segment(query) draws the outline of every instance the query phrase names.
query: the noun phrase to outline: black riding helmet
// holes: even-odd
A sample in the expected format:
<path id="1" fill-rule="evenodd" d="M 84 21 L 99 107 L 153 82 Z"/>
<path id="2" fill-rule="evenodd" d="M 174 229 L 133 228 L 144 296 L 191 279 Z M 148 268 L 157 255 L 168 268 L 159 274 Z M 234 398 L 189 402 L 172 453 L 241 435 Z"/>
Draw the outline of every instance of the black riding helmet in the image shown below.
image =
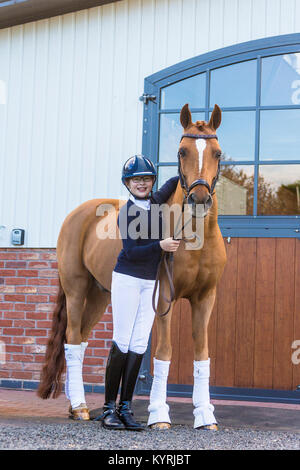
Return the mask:
<path id="1" fill-rule="evenodd" d="M 125 183 L 127 178 L 131 178 L 135 176 L 145 176 L 149 175 L 154 177 L 153 186 L 156 180 L 157 174 L 156 170 L 151 160 L 142 155 L 136 155 L 131 157 L 124 163 L 122 171 L 122 182 L 133 196 L 138 199 L 150 199 L 152 191 L 150 193 L 147 197 L 141 198 L 136 196 L 132 194 L 130 190 Z"/>

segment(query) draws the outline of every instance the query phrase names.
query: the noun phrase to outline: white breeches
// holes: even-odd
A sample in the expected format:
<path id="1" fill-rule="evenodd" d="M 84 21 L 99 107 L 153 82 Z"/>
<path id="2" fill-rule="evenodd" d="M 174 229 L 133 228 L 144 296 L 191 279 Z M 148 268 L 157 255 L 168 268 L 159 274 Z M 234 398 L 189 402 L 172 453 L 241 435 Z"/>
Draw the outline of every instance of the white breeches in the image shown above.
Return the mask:
<path id="1" fill-rule="evenodd" d="M 66 374 L 65 388 L 65 392 L 66 396 L 70 401 L 72 408 L 77 408 L 80 404 L 85 403 L 85 395 L 83 381 L 82 371 L 83 365 L 83 361 L 86 348 L 88 344 L 87 342 L 83 342 L 79 345 L 65 344 Z"/>
<path id="2" fill-rule="evenodd" d="M 206 425 L 217 423 L 213 413 L 214 407 L 210 402 L 209 387 L 210 365 L 210 358 L 206 361 L 194 361 L 194 381 L 192 398 L 194 407 L 194 428 Z M 170 361 L 162 361 L 154 358 L 154 376 L 150 396 L 150 404 L 148 408 L 149 413 L 148 425 L 161 422 L 166 422 L 171 423 L 169 415 L 169 407 L 166 402 L 167 392 L 167 383 Z"/>
<path id="3" fill-rule="evenodd" d="M 112 276 L 111 297 L 113 321 L 113 341 L 115 341 L 121 351 L 125 353 L 129 350 L 142 355 L 146 350 L 155 315 L 152 305 L 152 298 L 155 280 L 147 280 L 120 273 L 113 271 Z M 159 292 L 159 286 L 157 288 L 155 304 L 156 306 Z"/>

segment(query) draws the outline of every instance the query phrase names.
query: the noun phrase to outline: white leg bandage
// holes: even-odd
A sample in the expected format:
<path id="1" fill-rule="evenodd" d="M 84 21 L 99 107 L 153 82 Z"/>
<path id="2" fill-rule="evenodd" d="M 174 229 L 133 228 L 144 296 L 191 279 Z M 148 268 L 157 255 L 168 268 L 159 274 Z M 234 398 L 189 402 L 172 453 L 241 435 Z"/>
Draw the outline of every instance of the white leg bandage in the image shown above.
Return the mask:
<path id="1" fill-rule="evenodd" d="M 164 422 L 171 423 L 169 412 L 169 406 L 166 402 L 167 394 L 167 384 L 170 362 L 171 361 L 164 361 L 154 358 L 154 376 L 150 396 L 150 403 L 148 407 L 149 415 L 148 426 L 155 423 Z"/>
<path id="2" fill-rule="evenodd" d="M 217 423 L 216 419 L 213 412 L 215 407 L 210 403 L 209 387 L 210 365 L 210 359 L 204 361 L 194 361 L 194 374 L 193 401 L 194 409 L 193 413 L 195 418 L 194 421 L 194 428 L 201 426 Z"/>
<path id="3" fill-rule="evenodd" d="M 82 345 L 77 345 L 65 344 L 65 356 L 67 369 L 66 376 L 65 392 L 68 399 L 70 400 L 72 408 L 78 407 L 81 403 L 85 403 L 85 396 L 83 383 L 82 370 L 82 366 L 84 351 Z"/>

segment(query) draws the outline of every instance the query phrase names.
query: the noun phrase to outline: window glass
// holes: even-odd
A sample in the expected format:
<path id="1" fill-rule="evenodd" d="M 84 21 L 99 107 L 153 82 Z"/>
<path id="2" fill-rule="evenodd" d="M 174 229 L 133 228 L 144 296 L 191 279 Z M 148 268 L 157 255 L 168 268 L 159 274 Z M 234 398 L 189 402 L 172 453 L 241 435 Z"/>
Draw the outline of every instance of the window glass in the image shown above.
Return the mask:
<path id="1" fill-rule="evenodd" d="M 295 53 L 293 54 L 286 54 L 263 58 L 262 61 L 261 95 L 261 105 L 265 106 L 276 105 L 300 105 L 300 53 Z"/>
<path id="2" fill-rule="evenodd" d="M 217 104 L 221 107 L 231 107 L 252 106 L 256 106 L 256 60 L 252 60 L 212 70 L 210 76 L 210 108 Z"/>
<path id="3" fill-rule="evenodd" d="M 159 149 L 159 162 L 177 162 L 177 155 L 181 136 L 183 132 L 183 129 L 180 122 L 180 113 L 172 113 L 168 114 L 161 114 L 160 119 L 160 126 Z M 205 119 L 205 112 L 201 113 L 192 113 L 193 122 Z"/>
<path id="4" fill-rule="evenodd" d="M 221 166 L 221 174 L 216 187 L 219 215 L 253 215 L 254 203 L 257 208 L 257 215 L 300 215 L 300 115 L 300 99 L 300 51 L 296 53 L 284 54 L 262 58 L 261 89 L 257 91 L 257 58 L 217 68 L 211 70 L 209 76 L 209 110 L 217 103 L 222 109 L 222 122 L 217 131 L 220 146 L 223 152 Z M 177 162 L 178 147 L 183 130 L 180 121 L 180 109 L 185 103 L 189 103 L 191 109 L 201 107 L 205 108 L 206 82 L 206 72 L 161 89 L 161 109 L 179 109 L 171 113 L 164 112 L 160 114 L 159 147 L 159 161 L 169 164 L 158 168 L 158 188 L 162 185 L 166 180 L 177 173 L 177 165 L 168 165 Z M 205 119 L 205 112 L 193 113 L 193 121 Z M 273 106 L 273 110 L 256 108 L 258 93 L 260 93 L 260 106 Z M 259 118 L 259 128 L 256 133 L 257 118 Z M 275 163 L 280 161 L 287 161 L 285 165 Z M 255 160 L 257 148 L 259 161 Z M 258 192 L 254 194 L 254 187 L 258 188 Z M 256 183 L 254 174 L 259 178 Z"/>
<path id="5" fill-rule="evenodd" d="M 253 196 L 254 168 L 252 165 L 248 166 L 236 165 L 221 166 L 220 177 L 216 185 L 216 193 L 218 201 L 218 215 L 253 215 Z"/>
<path id="6" fill-rule="evenodd" d="M 192 108 L 205 108 L 206 73 L 203 73 L 186 79 L 161 89 L 161 109 L 174 109 L 178 108 L 181 109 L 188 102 Z"/>
<path id="7" fill-rule="evenodd" d="M 287 110 L 267 110 L 261 111 L 260 118 L 260 160 L 300 160 L 300 109 L 289 109 Z"/>
<path id="8" fill-rule="evenodd" d="M 258 194 L 258 215 L 295 215 L 300 214 L 300 165 L 259 165 L 259 171 Z"/>
<path id="9" fill-rule="evenodd" d="M 250 160 L 254 160 L 255 156 L 255 111 L 226 111 L 222 113 L 222 121 L 220 126 L 217 131 L 219 142 L 223 153 L 222 160 L 239 160 L 243 161 Z"/>

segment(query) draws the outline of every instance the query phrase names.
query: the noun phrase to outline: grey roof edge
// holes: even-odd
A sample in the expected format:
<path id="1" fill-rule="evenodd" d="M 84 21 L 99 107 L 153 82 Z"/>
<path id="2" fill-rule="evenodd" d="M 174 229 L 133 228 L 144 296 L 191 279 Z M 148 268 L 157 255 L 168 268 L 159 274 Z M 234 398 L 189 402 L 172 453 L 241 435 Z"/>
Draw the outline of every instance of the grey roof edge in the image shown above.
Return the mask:
<path id="1" fill-rule="evenodd" d="M 0 29 L 2 29 L 30 22 L 48 18 L 95 7 L 104 5 L 106 4 L 119 2 L 121 0 L 52 0 L 51 3 L 47 0 L 8 0 L 0 2 Z"/>

